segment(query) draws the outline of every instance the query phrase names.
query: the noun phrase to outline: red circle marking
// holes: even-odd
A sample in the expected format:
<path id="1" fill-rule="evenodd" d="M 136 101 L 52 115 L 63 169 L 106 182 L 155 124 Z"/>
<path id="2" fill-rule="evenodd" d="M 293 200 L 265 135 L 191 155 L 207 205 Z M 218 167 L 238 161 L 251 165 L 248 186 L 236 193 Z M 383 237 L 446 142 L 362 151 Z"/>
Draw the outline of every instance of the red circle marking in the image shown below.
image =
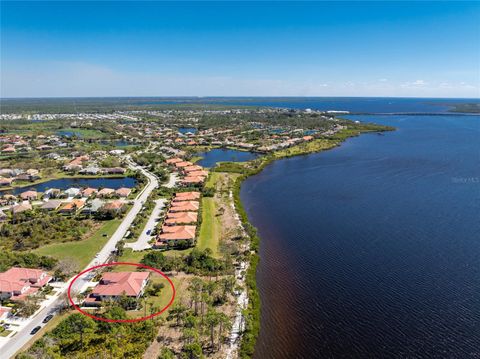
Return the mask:
<path id="1" fill-rule="evenodd" d="M 120 323 L 129 322 L 137 322 L 147 320 L 152 318 L 161 314 L 170 307 L 173 302 L 175 298 L 176 292 L 172 280 L 161 271 L 155 268 L 141 264 L 136 263 L 122 262 L 113 262 L 111 263 L 103 264 L 88 268 L 75 276 L 69 285 L 67 293 L 70 302 L 73 307 L 78 311 L 84 315 L 89 317 L 95 320 L 106 322 Z M 95 269 L 103 267 L 113 266 L 115 265 L 129 265 L 147 269 L 151 270 L 159 274 L 165 278 L 169 283 L 172 289 L 172 296 L 168 304 L 162 309 L 160 311 L 144 317 L 129 319 L 110 319 L 98 317 L 84 311 L 78 306 L 74 303 L 71 294 L 71 289 L 74 282 L 82 275 Z"/>

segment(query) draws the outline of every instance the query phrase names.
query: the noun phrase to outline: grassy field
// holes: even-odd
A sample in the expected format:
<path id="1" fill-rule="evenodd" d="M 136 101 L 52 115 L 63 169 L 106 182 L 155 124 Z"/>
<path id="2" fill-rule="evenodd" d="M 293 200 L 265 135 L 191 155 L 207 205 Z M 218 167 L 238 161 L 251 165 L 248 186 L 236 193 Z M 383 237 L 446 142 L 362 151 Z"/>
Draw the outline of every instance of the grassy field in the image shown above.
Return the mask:
<path id="1" fill-rule="evenodd" d="M 141 263 L 140 262 L 145 254 L 149 252 L 145 251 L 134 251 L 130 248 L 126 248 L 124 251 L 123 255 L 116 261 L 120 262 L 139 263 Z M 122 271 L 126 271 L 135 270 L 136 268 L 132 266 L 128 265 L 119 265 L 112 267 L 113 271 L 117 272 Z"/>
<path id="2" fill-rule="evenodd" d="M 220 230 L 221 230 L 219 221 L 216 215 L 216 207 L 215 202 L 213 198 L 202 198 L 202 222 L 200 230 L 199 237 L 197 243 L 197 248 L 203 250 L 207 248 L 211 249 L 214 256 L 218 256 L 218 246 L 220 238 Z"/>
<path id="3" fill-rule="evenodd" d="M 35 250 L 34 252 L 40 255 L 48 255 L 56 258 L 60 260 L 66 259 L 73 260 L 78 263 L 80 269 L 82 269 L 93 259 L 95 254 L 102 248 L 121 223 L 121 219 L 115 219 L 106 222 L 89 238 L 81 241 L 75 242 L 61 243 L 49 245 L 43 247 Z M 104 238 L 103 234 L 107 234 Z"/>
<path id="4" fill-rule="evenodd" d="M 129 311 L 130 317 L 136 317 L 149 315 L 155 312 L 164 308 L 168 304 L 172 297 L 173 291 L 170 285 L 166 279 L 158 274 L 154 273 L 150 276 L 150 283 L 161 283 L 165 286 L 160 292 L 159 296 L 147 296 L 146 303 L 143 308 L 137 311 Z M 173 284 L 176 289 L 180 287 L 180 279 L 176 278 L 169 278 L 172 280 Z M 161 314 L 162 316 L 167 314 L 168 310 Z"/>
<path id="5" fill-rule="evenodd" d="M 199 156 L 195 156 L 191 158 L 190 161 L 190 162 L 195 163 L 202 159 L 204 157 Z"/>
<path id="6" fill-rule="evenodd" d="M 208 188 L 214 188 L 217 182 L 221 176 L 221 174 L 216 172 L 211 172 L 209 175 L 208 179 L 205 185 Z"/>

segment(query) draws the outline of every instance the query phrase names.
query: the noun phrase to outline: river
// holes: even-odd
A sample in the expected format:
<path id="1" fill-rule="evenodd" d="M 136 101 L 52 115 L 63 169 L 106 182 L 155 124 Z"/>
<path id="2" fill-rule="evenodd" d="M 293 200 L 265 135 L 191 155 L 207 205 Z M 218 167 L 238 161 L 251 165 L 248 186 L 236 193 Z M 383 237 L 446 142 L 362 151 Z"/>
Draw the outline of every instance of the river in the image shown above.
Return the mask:
<path id="1" fill-rule="evenodd" d="M 265 168 L 261 173 L 247 179 L 242 186 L 241 198 L 252 224 L 258 228 L 261 241 L 257 280 L 262 303 L 261 329 L 254 358 L 258 359 L 309 358 L 479 358 L 480 351 L 480 116 L 349 116 L 354 120 L 368 121 L 395 126 L 397 131 L 384 134 L 366 134 L 348 140 L 339 147 L 326 152 L 276 161 Z"/>

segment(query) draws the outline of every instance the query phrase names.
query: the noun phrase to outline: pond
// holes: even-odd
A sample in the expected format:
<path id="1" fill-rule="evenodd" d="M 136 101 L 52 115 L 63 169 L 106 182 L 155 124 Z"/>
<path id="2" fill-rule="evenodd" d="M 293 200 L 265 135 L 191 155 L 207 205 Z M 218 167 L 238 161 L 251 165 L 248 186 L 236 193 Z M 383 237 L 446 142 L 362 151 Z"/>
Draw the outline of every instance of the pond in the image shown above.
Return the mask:
<path id="1" fill-rule="evenodd" d="M 218 148 L 205 152 L 198 153 L 195 155 L 203 158 L 196 163 L 204 167 L 213 167 L 219 162 L 245 162 L 257 158 L 261 154 L 253 152 L 243 151 L 221 148 Z"/>
<path id="2" fill-rule="evenodd" d="M 99 142 L 103 145 L 108 145 L 112 146 L 119 147 L 136 146 L 137 144 L 138 143 L 130 141 L 122 140 L 115 140 L 111 141 L 107 140 L 103 140 Z"/>
<path id="3" fill-rule="evenodd" d="M 71 187 L 75 187 L 80 188 L 80 187 L 107 188 L 117 189 L 122 187 L 133 188 L 136 184 L 136 179 L 132 177 L 125 177 L 121 178 L 65 178 L 52 180 L 38 184 L 15 188 L 14 189 L 5 191 L 16 195 L 28 190 L 34 189 L 38 192 L 44 192 L 48 189 L 53 188 L 57 188 L 61 190 L 65 190 Z"/>
<path id="4" fill-rule="evenodd" d="M 80 131 L 68 130 L 60 130 L 56 132 L 56 135 L 60 136 L 69 137 L 74 137 L 74 136 L 79 138 L 83 137 L 83 135 Z"/>

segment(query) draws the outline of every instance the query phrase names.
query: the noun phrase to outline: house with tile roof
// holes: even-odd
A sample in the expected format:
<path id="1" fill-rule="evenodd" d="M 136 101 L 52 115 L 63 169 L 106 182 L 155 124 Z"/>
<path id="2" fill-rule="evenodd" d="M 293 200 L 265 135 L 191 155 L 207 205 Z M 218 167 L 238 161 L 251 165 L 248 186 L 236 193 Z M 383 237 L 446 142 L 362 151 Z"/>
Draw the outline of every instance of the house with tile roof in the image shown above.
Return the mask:
<path id="1" fill-rule="evenodd" d="M 48 284 L 52 279 L 52 277 L 42 270 L 26 268 L 13 267 L 6 271 L 7 272 L 0 273 L 0 299 L 5 300 L 5 299 L 14 300 L 23 300 L 30 295 L 36 294 L 38 290 Z"/>
<path id="2" fill-rule="evenodd" d="M 30 190 L 31 191 L 27 191 L 23 192 L 19 195 L 22 200 L 33 200 L 37 199 L 38 193 L 36 191 Z"/>
<path id="3" fill-rule="evenodd" d="M 190 201 L 194 201 L 200 199 L 200 192 L 194 191 L 190 191 L 188 192 L 180 192 L 176 193 L 174 198 L 173 201 L 174 202 Z"/>
<path id="4" fill-rule="evenodd" d="M 181 202 L 172 202 L 171 209 L 170 207 L 170 212 L 189 212 L 193 211 L 194 212 L 198 211 L 199 207 L 199 202 L 197 201 L 185 201 Z"/>
<path id="5" fill-rule="evenodd" d="M 75 199 L 65 204 L 58 210 L 59 213 L 66 214 L 71 214 L 76 212 L 77 211 L 82 209 L 85 205 L 85 201 L 80 199 Z"/>
<path id="6" fill-rule="evenodd" d="M 162 233 L 157 236 L 157 240 L 153 247 L 158 248 L 162 248 L 170 246 L 174 246 L 180 241 L 186 241 L 193 245 L 195 239 L 196 229 L 196 225 L 178 225 L 170 226 L 164 225 L 162 228 Z"/>
<path id="7" fill-rule="evenodd" d="M 93 289 L 89 296 L 84 300 L 84 305 L 91 306 L 99 306 L 104 301 L 116 301 L 123 296 L 134 298 L 138 298 L 142 295 L 147 284 L 150 272 L 107 272 L 102 275 L 101 280 Z"/>
<path id="8" fill-rule="evenodd" d="M 169 212 L 166 219 L 165 219 L 164 223 L 169 226 L 185 224 L 193 224 L 197 223 L 198 217 L 198 216 L 197 212 Z"/>

